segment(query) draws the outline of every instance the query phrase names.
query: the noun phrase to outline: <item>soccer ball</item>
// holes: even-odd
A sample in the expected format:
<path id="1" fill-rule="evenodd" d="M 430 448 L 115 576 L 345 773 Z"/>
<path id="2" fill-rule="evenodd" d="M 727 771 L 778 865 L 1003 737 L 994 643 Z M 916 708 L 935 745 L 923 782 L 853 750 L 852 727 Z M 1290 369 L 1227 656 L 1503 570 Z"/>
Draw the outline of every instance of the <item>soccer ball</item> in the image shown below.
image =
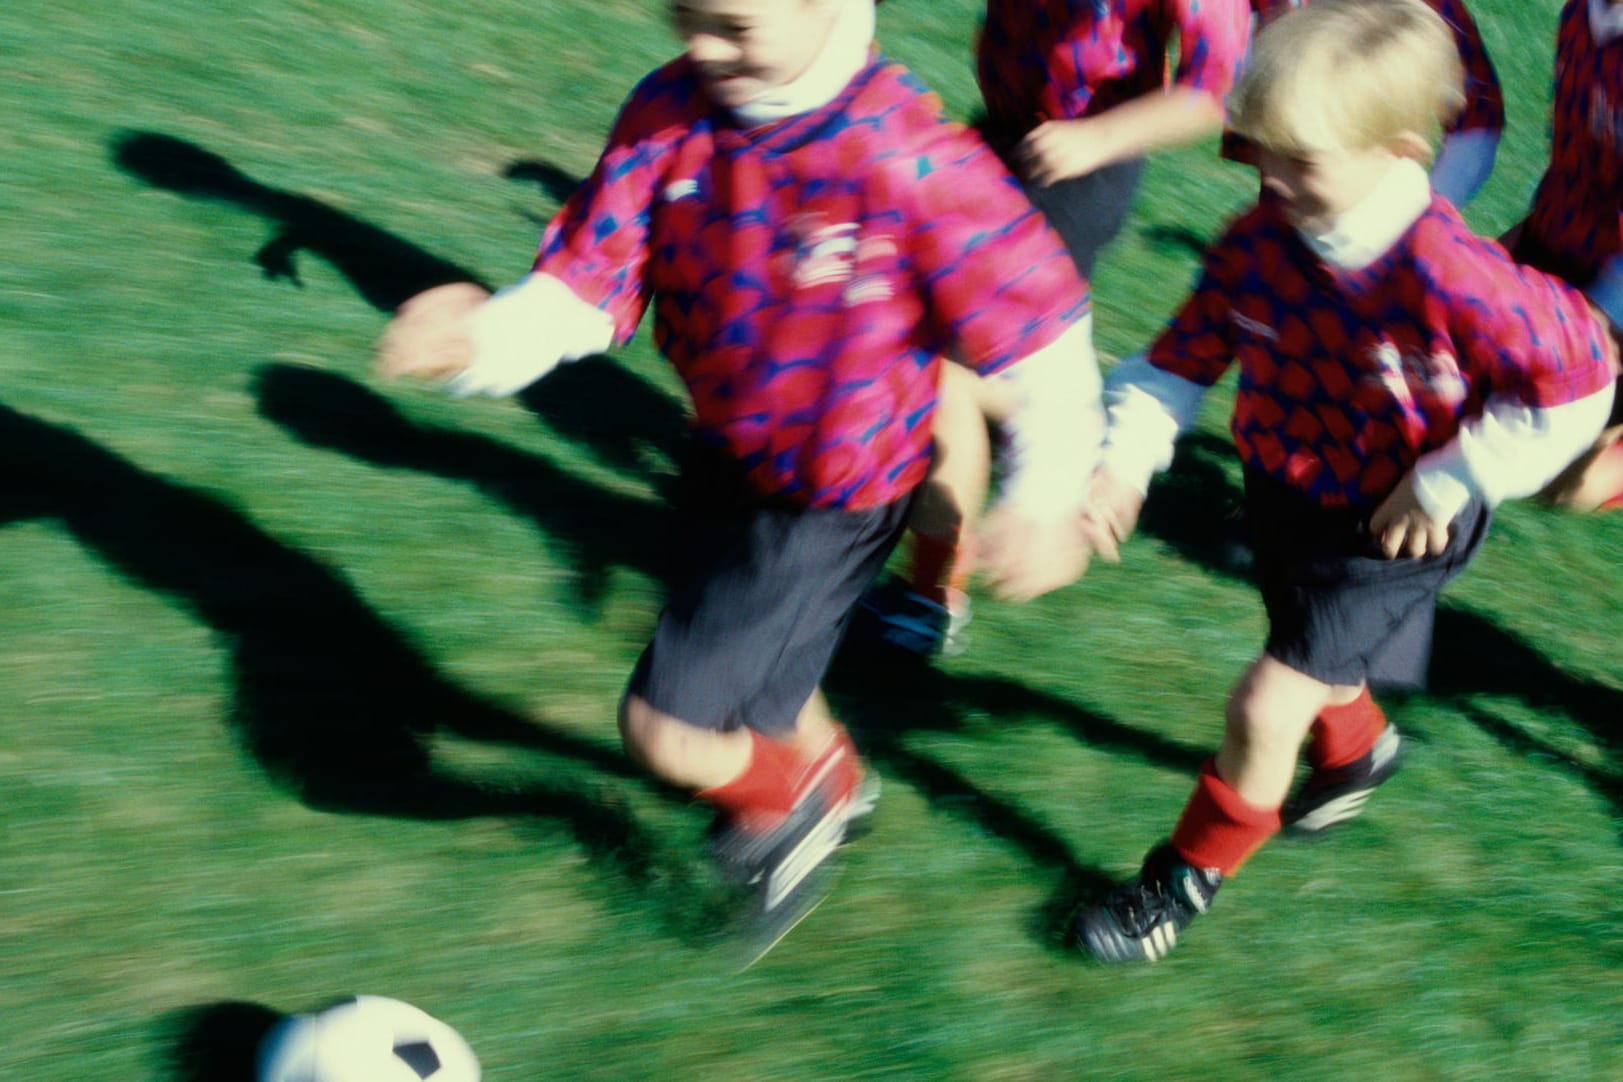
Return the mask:
<path id="1" fill-rule="evenodd" d="M 343 1001 L 317 1013 L 287 1017 L 266 1035 L 258 1051 L 258 1082 L 478 1082 L 481 1069 L 468 1043 L 451 1027 L 410 1004 L 384 997 L 361 995 Z"/>

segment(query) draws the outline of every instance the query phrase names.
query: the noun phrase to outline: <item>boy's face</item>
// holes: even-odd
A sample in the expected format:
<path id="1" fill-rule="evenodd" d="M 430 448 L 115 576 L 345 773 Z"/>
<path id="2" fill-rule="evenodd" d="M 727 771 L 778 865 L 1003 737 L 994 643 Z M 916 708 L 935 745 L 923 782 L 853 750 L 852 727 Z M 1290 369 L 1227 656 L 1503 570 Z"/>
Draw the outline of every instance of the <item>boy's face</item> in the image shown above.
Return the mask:
<path id="1" fill-rule="evenodd" d="M 770 90 L 788 84 L 805 72 L 824 46 L 838 10 L 846 0 L 672 0 L 671 9 L 673 24 L 713 101 L 725 107 L 744 105 Z"/>
<path id="2" fill-rule="evenodd" d="M 1261 149 L 1258 163 L 1263 185 L 1282 199 L 1287 217 L 1295 227 L 1309 233 L 1322 233 L 1332 226 L 1336 218 L 1360 202 L 1371 193 L 1382 177 L 1399 156 L 1388 147 L 1379 146 L 1357 151 L 1322 151 L 1300 156 L 1287 156 Z"/>

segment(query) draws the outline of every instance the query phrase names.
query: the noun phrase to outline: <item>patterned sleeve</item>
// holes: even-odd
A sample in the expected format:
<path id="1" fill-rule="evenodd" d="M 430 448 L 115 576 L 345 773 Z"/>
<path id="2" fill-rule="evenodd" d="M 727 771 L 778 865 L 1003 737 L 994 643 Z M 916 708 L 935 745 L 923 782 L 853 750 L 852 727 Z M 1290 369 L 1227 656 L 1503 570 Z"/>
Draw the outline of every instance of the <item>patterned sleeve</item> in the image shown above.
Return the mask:
<path id="1" fill-rule="evenodd" d="M 1203 90 L 1220 100 L 1228 94 L 1239 77 L 1249 43 L 1251 11 L 1247 0 L 1177 0 L 1176 10 L 1179 32 L 1179 61 L 1173 76 L 1174 85 L 1190 89 Z"/>
<path id="2" fill-rule="evenodd" d="M 1209 388 L 1220 379 L 1234 359 L 1233 325 L 1236 300 L 1234 286 L 1240 266 L 1241 250 L 1230 232 L 1207 250 L 1203 259 L 1203 267 L 1195 288 L 1150 348 L 1146 358 L 1151 365 L 1193 383 Z"/>
<path id="3" fill-rule="evenodd" d="M 1463 0 L 1428 0 L 1454 31 L 1461 61 L 1465 71 L 1465 104 L 1463 110 L 1448 126 L 1448 131 L 1481 130 L 1501 132 L 1505 125 L 1505 107 L 1498 77 L 1476 25 Z"/>
<path id="4" fill-rule="evenodd" d="M 1547 408 L 1573 402 L 1603 390 L 1613 379 L 1605 341 L 1606 330 L 1592 314 L 1582 294 L 1561 280 L 1534 269 L 1512 263 L 1496 246 L 1473 236 L 1453 249 L 1454 259 L 1474 261 L 1472 269 L 1442 267 L 1439 278 L 1472 283 L 1469 289 L 1452 293 L 1453 333 L 1464 367 L 1485 379 L 1487 396 L 1506 396 L 1528 407 Z"/>
<path id="5" fill-rule="evenodd" d="M 898 185 L 909 206 L 910 256 L 940 338 L 963 360 L 983 374 L 993 373 L 1047 345 L 1089 311 L 1089 291 L 1059 239 L 1006 168 L 977 137 L 953 125 L 905 161 L 906 179 Z"/>
<path id="6" fill-rule="evenodd" d="M 666 67 L 645 78 L 622 107 L 601 157 L 589 178 L 564 204 L 543 235 L 533 269 L 559 278 L 579 297 L 607 312 L 614 322 L 616 343 L 623 344 L 631 339 L 651 297 L 643 272 L 649 256 L 649 220 L 667 146 L 658 136 L 682 122 L 681 87 Z"/>

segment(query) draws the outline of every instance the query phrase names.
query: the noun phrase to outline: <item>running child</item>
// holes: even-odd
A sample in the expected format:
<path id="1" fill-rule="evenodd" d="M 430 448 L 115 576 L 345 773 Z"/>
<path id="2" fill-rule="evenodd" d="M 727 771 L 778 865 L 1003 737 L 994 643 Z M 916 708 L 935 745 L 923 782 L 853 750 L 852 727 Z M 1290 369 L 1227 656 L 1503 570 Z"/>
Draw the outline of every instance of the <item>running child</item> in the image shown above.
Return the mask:
<path id="1" fill-rule="evenodd" d="M 710 802 L 722 818 L 717 853 L 724 869 L 755 888 L 758 948 L 765 949 L 816 902 L 829 856 L 874 795 L 856 750 L 817 689 L 854 604 L 890 554 L 929 462 L 938 373 L 948 352 L 1005 387 L 1015 399 L 1024 466 L 987 522 L 992 568 L 1013 590 L 1039 592 L 1080 575 L 1088 555 L 1077 526 L 1088 482 L 1075 469 L 1095 460 L 1103 426 L 1086 291 L 1058 239 L 980 138 L 943 118 L 940 105 L 907 70 L 873 49 L 874 0 L 675 0 L 669 9 L 686 53 L 645 77 L 622 108 L 596 170 L 547 227 L 530 275 L 492 297 L 468 283 L 432 290 L 403 305 L 379 347 L 384 374 L 447 377 L 455 394 L 512 394 L 556 366 L 628 341 L 651 302 L 656 341 L 690 390 L 694 413 L 677 540 L 692 550 L 619 707 L 626 750 L 655 777 Z"/>
<path id="2" fill-rule="evenodd" d="M 1615 0 L 1569 0 L 1560 13 L 1557 36 L 1550 163 L 1534 195 L 1528 217 L 1506 237 L 1516 259 L 1558 276 L 1579 288 L 1606 318 L 1614 336 L 1623 333 L 1623 4 Z M 1543 494 L 1548 500 L 1579 510 L 1623 509 L 1623 405 L 1615 406 L 1600 439 Z"/>
<path id="3" fill-rule="evenodd" d="M 1449 28 L 1422 0 L 1319 0 L 1266 26 L 1230 102 L 1232 125 L 1259 148 L 1260 200 L 1207 251 L 1197 288 L 1145 357 L 1125 361 L 1113 376 L 1109 434 L 1091 508 L 1122 539 L 1133 527 L 1152 472 L 1170 462 L 1173 437 L 1191 422 L 1203 394 L 1232 363 L 1241 369 L 1231 428 L 1245 471 L 1245 510 L 1255 526 L 1257 573 L 1269 624 L 1267 643 L 1228 699 L 1222 748 L 1205 765 L 1168 842 L 1151 850 L 1137 878 L 1078 915 L 1073 929 L 1081 947 L 1105 962 L 1153 961 L 1163 955 L 1256 849 L 1286 824 L 1310 834 L 1352 817 L 1396 769 L 1402 741 L 1370 696 L 1370 684 L 1417 684 L 1424 678 L 1437 591 L 1463 568 L 1482 541 L 1494 504 L 1535 492 L 1593 440 L 1611 406 L 1611 342 L 1577 290 L 1511 261 L 1499 245 L 1473 236 L 1451 202 L 1431 192 L 1421 163 L 1437 120 L 1461 103 L 1461 68 Z M 1287 804 L 1300 747 L 1310 734 L 1308 779 Z"/>
<path id="4" fill-rule="evenodd" d="M 978 80 L 986 108 L 984 132 L 1061 235 L 1084 279 L 1091 278 L 1098 252 L 1123 228 L 1148 153 L 1198 140 L 1220 130 L 1224 98 L 1242 66 L 1251 16 L 1244 0 L 989 0 L 977 48 Z M 969 614 L 967 584 L 976 560 L 971 529 L 987 491 L 993 453 L 986 426 L 1008 410 L 995 389 L 980 385 L 968 371 L 947 368 L 936 430 L 937 463 L 912 517 L 907 571 L 864 602 L 865 622 L 881 640 L 924 656 L 959 649 Z"/>

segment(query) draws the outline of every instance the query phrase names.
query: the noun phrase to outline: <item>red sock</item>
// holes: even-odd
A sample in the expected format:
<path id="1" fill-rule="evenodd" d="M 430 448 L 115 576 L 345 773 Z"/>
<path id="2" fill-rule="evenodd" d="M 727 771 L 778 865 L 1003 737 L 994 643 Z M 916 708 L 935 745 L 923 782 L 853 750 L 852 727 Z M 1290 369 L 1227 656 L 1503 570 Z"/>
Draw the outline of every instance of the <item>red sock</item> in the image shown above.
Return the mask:
<path id="1" fill-rule="evenodd" d="M 1320 711 L 1311 728 L 1312 737 L 1307 752 L 1308 763 L 1315 769 L 1340 767 L 1353 762 L 1369 752 L 1386 726 L 1385 716 L 1366 687 L 1358 698 L 1346 704 L 1329 706 Z"/>
<path id="2" fill-rule="evenodd" d="M 859 754 L 847 731 L 836 723 L 835 737 L 819 756 L 803 765 L 803 782 L 796 788 L 803 788 L 826 777 L 830 798 L 837 803 L 851 798 L 857 789 L 863 774 L 863 765 Z"/>
<path id="3" fill-rule="evenodd" d="M 1216 868 L 1225 876 L 1230 876 L 1270 837 L 1281 829 L 1280 807 L 1264 809 L 1251 804 L 1216 774 L 1215 760 L 1209 758 L 1203 766 L 1194 791 L 1185 807 L 1171 838 L 1171 843 L 1190 864 L 1204 868 Z"/>
<path id="4" fill-rule="evenodd" d="M 960 536 L 940 537 L 914 532 L 909 536 L 910 558 L 907 582 L 914 591 L 939 603 L 946 604 L 951 591 L 963 591 L 973 569 L 973 555 L 968 544 L 961 543 Z"/>
<path id="5" fill-rule="evenodd" d="M 751 757 L 739 774 L 724 784 L 700 791 L 695 795 L 717 807 L 733 819 L 758 815 L 782 816 L 792 809 L 796 795 L 797 783 L 806 766 L 792 745 L 769 738 L 753 730 L 749 730 L 752 742 Z"/>

